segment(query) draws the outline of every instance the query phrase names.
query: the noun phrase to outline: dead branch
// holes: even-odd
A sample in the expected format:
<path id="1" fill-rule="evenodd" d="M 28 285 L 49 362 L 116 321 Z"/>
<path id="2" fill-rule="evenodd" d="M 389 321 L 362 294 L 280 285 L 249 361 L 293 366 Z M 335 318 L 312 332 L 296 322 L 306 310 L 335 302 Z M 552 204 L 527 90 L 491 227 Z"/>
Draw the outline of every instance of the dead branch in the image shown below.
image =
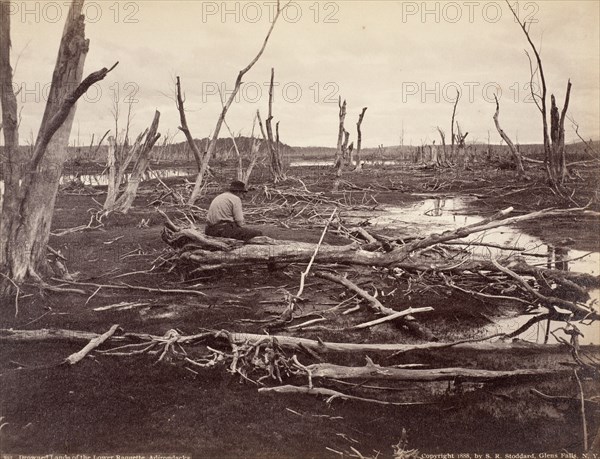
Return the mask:
<path id="1" fill-rule="evenodd" d="M 317 254 L 322 243 L 325 235 L 334 217 L 337 212 L 337 208 L 335 208 L 331 214 L 323 230 L 317 246 L 315 247 L 315 251 L 309 262 L 305 271 L 301 273 L 300 286 L 298 291 L 295 297 L 301 297 L 304 289 L 305 279 L 308 274 Z"/>
<path id="2" fill-rule="evenodd" d="M 543 304 L 548 307 L 559 306 L 573 312 L 573 313 L 587 317 L 591 315 L 591 317 L 598 317 L 598 314 L 585 307 L 569 301 L 554 297 L 548 297 L 543 295 L 528 284 L 526 280 L 510 269 L 501 265 L 497 260 L 492 259 L 492 264 L 500 271 L 506 274 L 519 282 L 526 290 L 532 294 Z"/>
<path id="3" fill-rule="evenodd" d="M 310 395 L 323 395 L 328 397 L 327 404 L 329 404 L 337 398 L 360 401 L 385 405 L 405 406 L 412 405 L 421 405 L 426 404 L 421 402 L 392 402 L 354 396 L 342 393 L 331 389 L 324 388 L 301 386 L 286 385 L 275 387 L 263 388 L 257 389 L 259 393 L 303 394 Z"/>
<path id="4" fill-rule="evenodd" d="M 116 332 L 120 325 L 115 324 L 105 333 L 92 339 L 84 348 L 77 352 L 68 356 L 65 360 L 66 363 L 73 365 L 77 363 L 87 356 L 87 354 L 102 344 L 112 336 Z"/>

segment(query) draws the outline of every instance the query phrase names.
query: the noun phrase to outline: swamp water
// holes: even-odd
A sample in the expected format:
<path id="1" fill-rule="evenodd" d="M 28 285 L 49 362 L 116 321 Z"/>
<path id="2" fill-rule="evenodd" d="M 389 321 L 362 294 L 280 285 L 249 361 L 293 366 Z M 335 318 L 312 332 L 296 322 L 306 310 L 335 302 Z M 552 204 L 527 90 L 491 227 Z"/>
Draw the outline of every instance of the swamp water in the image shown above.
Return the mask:
<path id="1" fill-rule="evenodd" d="M 577 250 L 566 247 L 557 247 L 547 243 L 538 237 L 532 236 L 515 226 L 501 226 L 484 232 L 473 234 L 465 238 L 452 242 L 464 242 L 466 248 L 469 243 L 486 244 L 516 248 L 512 251 L 486 246 L 471 245 L 470 249 L 476 254 L 490 259 L 508 255 L 520 255 L 531 265 L 591 274 L 596 276 L 600 274 L 600 253 Z M 386 206 L 383 213 L 366 218 L 375 230 L 394 230 L 399 233 L 420 237 L 455 229 L 482 221 L 484 217 L 474 214 L 472 204 L 476 198 L 470 197 L 456 197 L 434 196 L 403 206 Z M 513 317 L 497 318 L 494 323 L 487 327 L 488 334 L 507 333 L 514 331 L 531 319 L 534 315 L 519 315 Z M 586 322 L 574 323 L 585 336 L 580 338 L 580 344 L 600 344 L 600 325 L 596 322 Z M 547 323 L 543 320 L 519 336 L 520 339 L 543 343 Z M 600 311 L 600 290 L 592 290 L 587 304 Z M 552 322 L 550 329 L 552 331 L 564 326 L 563 322 Z M 346 214 L 353 220 L 356 218 L 364 221 L 364 215 L 350 213 Z M 548 342 L 557 342 L 551 333 Z M 558 331 L 557 336 L 567 336 Z"/>

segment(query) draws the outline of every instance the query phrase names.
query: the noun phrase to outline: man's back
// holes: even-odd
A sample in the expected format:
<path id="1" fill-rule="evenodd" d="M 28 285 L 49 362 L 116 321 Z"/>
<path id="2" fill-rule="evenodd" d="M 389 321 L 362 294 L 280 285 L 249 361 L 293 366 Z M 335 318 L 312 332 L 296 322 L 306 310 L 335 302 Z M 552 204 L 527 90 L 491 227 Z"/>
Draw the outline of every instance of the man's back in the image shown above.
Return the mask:
<path id="1" fill-rule="evenodd" d="M 237 222 L 241 227 L 244 223 L 241 199 L 231 192 L 225 192 L 215 197 L 211 203 L 206 217 L 208 225 L 215 225 L 221 222 Z"/>

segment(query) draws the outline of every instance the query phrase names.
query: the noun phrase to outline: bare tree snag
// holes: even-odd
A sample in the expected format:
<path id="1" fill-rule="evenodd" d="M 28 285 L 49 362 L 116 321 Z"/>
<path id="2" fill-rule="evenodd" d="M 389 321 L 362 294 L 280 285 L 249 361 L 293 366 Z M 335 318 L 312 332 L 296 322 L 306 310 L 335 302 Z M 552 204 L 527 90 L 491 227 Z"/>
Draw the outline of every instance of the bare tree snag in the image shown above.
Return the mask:
<path id="1" fill-rule="evenodd" d="M 200 172 L 203 162 L 203 155 L 200 151 L 192 136 L 188 126 L 184 106 L 185 98 L 182 94 L 181 88 L 180 77 L 176 76 L 176 106 L 179 112 L 181 125 L 179 128 L 185 135 L 187 142 L 191 149 L 197 164 L 198 170 Z"/>
<path id="2" fill-rule="evenodd" d="M 349 136 L 345 136 L 344 122 L 346 114 L 346 100 L 342 101 L 340 96 L 338 101 L 339 113 L 339 118 L 337 144 L 334 165 L 335 171 L 335 175 L 337 178 L 341 177 L 343 167 L 344 159 L 344 138 Z"/>
<path id="3" fill-rule="evenodd" d="M 26 163 L 25 174 L 18 178 L 10 176 L 3 204 L 3 216 L 0 231 L 0 266 L 14 282 L 20 283 L 29 275 L 38 280 L 38 272 L 47 272 L 46 250 L 55 201 L 65 158 L 77 100 L 95 83 L 103 79 L 113 68 L 104 68 L 91 74 L 82 81 L 84 62 L 90 45 L 85 36 L 84 18 L 82 14 L 83 0 L 74 0 L 71 4 L 60 45 L 47 104 L 30 160 L 26 161 L 16 157 L 17 151 L 9 146 L 8 150 L 14 156 L 10 160 L 13 165 L 20 161 Z M 9 40 L 2 40 L 0 56 L 3 78 L 10 71 L 9 54 L 10 23 L 7 14 L 3 14 L 2 32 Z M 10 93 L 3 94 L 2 110 L 8 110 L 7 121 L 13 117 L 11 103 L 4 105 L 4 99 L 11 101 Z M 15 147 L 16 136 L 8 140 Z M 7 2 L 3 0 L 2 7 L 5 12 Z M 17 173 L 13 167 L 10 173 Z"/>
<path id="4" fill-rule="evenodd" d="M 258 53 L 246 67 L 239 71 L 233 90 L 224 106 L 218 119 L 210 142 L 201 165 L 200 170 L 196 179 L 193 190 L 189 199 L 188 204 L 193 205 L 198 197 L 203 183 L 204 176 L 207 170 L 210 159 L 216 151 L 217 143 L 220 130 L 226 115 L 238 92 L 241 86 L 243 77 L 256 63 L 262 55 L 264 51 L 276 23 L 281 13 L 282 9 L 280 5 L 280 0 L 277 0 L 277 6 L 275 15 L 262 45 Z"/>
<path id="5" fill-rule="evenodd" d="M 548 180 L 551 186 L 559 191 L 567 175 L 564 145 L 564 121 L 568 107 L 572 82 L 568 81 L 565 101 L 561 115 L 559 117 L 553 94 L 552 97 L 550 134 L 549 131 L 547 101 L 547 85 L 540 53 L 531 38 L 527 25 L 527 21 L 521 21 L 517 13 L 508 0 L 505 1 L 524 34 L 535 56 L 535 69 L 530 56 L 527 52 L 530 66 L 530 79 L 531 95 L 542 117 L 542 121 L 544 152 L 544 162 Z M 533 77 L 538 71 L 541 84 L 541 94 L 537 93 L 533 84 Z"/>
<path id="6" fill-rule="evenodd" d="M 131 206 L 137 194 L 137 190 L 150 161 L 150 153 L 156 142 L 160 137 L 160 133 L 157 133 L 160 117 L 160 112 L 156 111 L 151 126 L 137 139 L 133 149 L 130 153 L 128 163 L 134 161 L 133 169 L 127 181 L 126 187 L 122 194 L 116 199 L 113 206 L 104 210 L 115 212 L 127 213 Z"/>
<path id="7" fill-rule="evenodd" d="M 456 134 L 457 157 L 458 163 L 459 161 L 460 166 L 464 168 L 466 163 L 466 149 L 465 140 L 468 135 L 468 132 L 463 134 L 460 126 L 458 122 L 456 122 L 457 133 Z"/>
<path id="8" fill-rule="evenodd" d="M 357 126 L 357 135 L 356 158 L 356 165 L 355 170 L 359 171 L 362 170 L 362 165 L 360 157 L 361 150 L 362 144 L 362 134 L 361 127 L 367 107 L 363 107 L 358 119 Z"/>
<path id="9" fill-rule="evenodd" d="M 267 146 L 269 153 L 269 165 L 272 177 L 275 183 L 285 179 L 281 158 L 279 135 L 279 122 L 276 123 L 276 129 L 275 138 L 273 135 L 272 123 L 273 117 L 272 113 L 274 80 L 274 68 L 272 68 L 271 73 L 269 89 L 268 112 L 268 116 L 265 122 L 266 132 L 266 136 L 259 113 L 257 111 L 257 115 L 263 138 L 267 144 Z"/>
<path id="10" fill-rule="evenodd" d="M 572 84 L 569 79 L 567 86 L 565 100 L 561 114 L 559 116 L 554 95 L 551 95 L 551 136 L 555 170 L 555 175 L 562 185 L 568 174 L 566 163 L 564 129 L 564 123 L 569 103 Z"/>
<path id="11" fill-rule="evenodd" d="M 517 174 L 523 178 L 527 178 L 523 165 L 523 163 L 521 155 L 511 140 L 501 127 L 499 123 L 499 103 L 496 95 L 494 95 L 496 103 L 496 109 L 495 113 L 493 117 L 496 128 L 502 139 L 505 141 L 509 148 L 514 159 L 517 170 Z"/>
<path id="12" fill-rule="evenodd" d="M 445 133 L 438 125 L 436 128 L 440 136 L 442 144 L 442 149 L 440 153 L 437 158 L 437 164 L 440 166 L 447 166 L 446 142 L 445 141 Z"/>
<path id="13" fill-rule="evenodd" d="M 461 95 L 459 91 L 457 89 L 457 94 L 455 102 L 453 107 L 453 111 L 451 121 L 451 159 L 452 161 L 456 161 L 456 157 L 455 144 L 456 139 L 454 131 L 455 116 L 458 103 L 460 99 Z"/>
<path id="14" fill-rule="evenodd" d="M 17 212 L 19 201 L 19 182 L 21 177 L 17 150 L 19 145 L 18 130 L 18 111 L 16 97 L 13 86 L 13 72 L 10 61 L 10 50 L 11 46 L 10 33 L 11 15 L 9 11 L 10 5 L 9 0 L 0 0 L 0 99 L 2 111 L 2 124 L 4 139 L 4 151 L 6 158 L 6 172 L 4 176 L 4 195 L 1 200 L 2 204 L 2 217 L 0 221 L 0 269 L 4 270 L 7 261 L 8 237 L 12 229 L 12 220 L 7 216 L 14 216 Z"/>

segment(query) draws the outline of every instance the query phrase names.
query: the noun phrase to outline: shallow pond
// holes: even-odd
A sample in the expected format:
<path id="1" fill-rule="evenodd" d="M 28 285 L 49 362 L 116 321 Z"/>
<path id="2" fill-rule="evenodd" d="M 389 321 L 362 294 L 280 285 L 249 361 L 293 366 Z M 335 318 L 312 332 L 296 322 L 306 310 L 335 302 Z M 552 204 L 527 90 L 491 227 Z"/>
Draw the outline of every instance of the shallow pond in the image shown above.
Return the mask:
<path id="1" fill-rule="evenodd" d="M 475 233 L 461 240 L 466 244 L 486 244 L 516 248 L 512 251 L 488 246 L 471 245 L 470 249 L 477 254 L 491 259 L 513 253 L 524 257 L 530 265 L 587 273 L 594 275 L 600 275 L 600 252 L 587 252 L 563 246 L 554 246 L 539 238 L 528 234 L 515 226 L 502 226 L 480 233 Z M 379 230 L 394 230 L 399 233 L 413 236 L 423 236 L 455 229 L 482 221 L 485 218 L 474 213 L 473 204 L 476 198 L 467 196 L 462 197 L 432 196 L 404 206 L 386 206 L 383 213 L 366 218 L 372 227 Z M 533 315 L 520 315 L 515 317 L 501 318 L 488 327 L 490 334 L 514 331 L 530 319 Z M 577 326 L 585 336 L 579 340 L 583 344 L 600 343 L 600 327 L 598 323 L 588 324 L 578 323 Z M 546 322 L 541 322 L 519 337 L 537 342 L 544 342 Z M 600 290 L 592 290 L 588 304 L 600 311 Z M 365 215 L 349 213 L 349 218 L 365 220 Z M 550 330 L 555 330 L 565 324 L 554 322 Z M 556 342 L 551 334 L 548 342 Z"/>

